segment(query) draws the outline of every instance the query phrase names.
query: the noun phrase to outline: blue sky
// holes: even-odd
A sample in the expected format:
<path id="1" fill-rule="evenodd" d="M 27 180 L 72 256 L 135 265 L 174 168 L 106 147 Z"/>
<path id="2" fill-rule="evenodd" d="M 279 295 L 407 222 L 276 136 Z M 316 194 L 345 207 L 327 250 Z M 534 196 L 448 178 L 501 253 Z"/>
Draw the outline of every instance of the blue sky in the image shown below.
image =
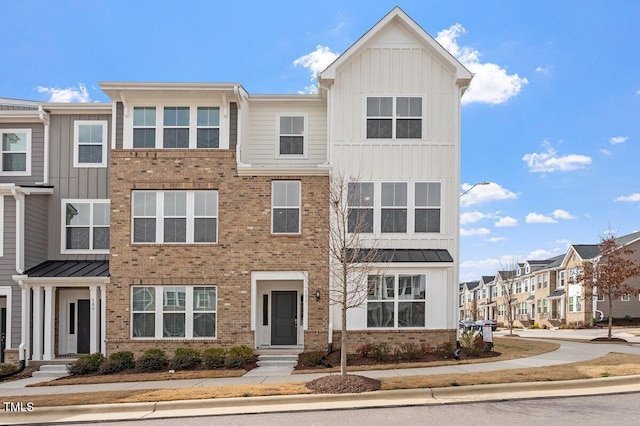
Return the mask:
<path id="1" fill-rule="evenodd" d="M 461 281 L 467 281 L 491 274 L 515 260 L 546 258 L 564 253 L 569 243 L 595 243 L 610 229 L 618 236 L 640 230 L 640 132 L 639 128 L 640 106 L 640 2 L 568 0 L 562 1 L 407 1 L 399 3 L 384 1 L 265 2 L 251 1 L 37 1 L 24 0 L 0 2 L 0 59 L 0 97 L 48 101 L 108 101 L 97 85 L 99 81 L 240 82 L 249 93 L 296 93 L 310 90 L 312 75 L 366 32 L 397 4 L 477 75 L 463 100 L 461 193 L 477 182 L 488 181 L 490 185 L 477 186 L 461 198 Z"/>

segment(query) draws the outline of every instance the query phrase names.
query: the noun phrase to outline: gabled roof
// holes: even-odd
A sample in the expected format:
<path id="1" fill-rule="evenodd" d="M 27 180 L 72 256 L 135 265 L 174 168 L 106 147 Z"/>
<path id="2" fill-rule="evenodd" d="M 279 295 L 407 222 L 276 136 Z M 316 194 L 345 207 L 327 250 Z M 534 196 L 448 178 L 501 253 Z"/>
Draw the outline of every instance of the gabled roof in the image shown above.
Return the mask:
<path id="1" fill-rule="evenodd" d="M 592 259 L 598 256 L 600 253 L 599 244 L 591 244 L 589 245 L 572 245 L 576 253 L 584 260 Z"/>
<path id="2" fill-rule="evenodd" d="M 473 281 L 465 282 L 460 284 L 460 290 L 463 291 L 466 286 L 467 291 L 470 291 L 474 289 L 479 286 L 480 282 L 476 280 L 477 281 Z"/>
<path id="3" fill-rule="evenodd" d="M 635 232 L 615 239 L 616 243 L 620 246 L 623 246 L 628 245 L 638 240 L 640 240 L 640 230 L 639 232 Z"/>
<path id="4" fill-rule="evenodd" d="M 482 276 L 481 279 L 485 284 L 488 284 L 494 281 L 495 280 L 495 276 L 494 275 L 492 276 Z"/>
<path id="5" fill-rule="evenodd" d="M 383 29 L 394 22 L 400 23 L 403 27 L 420 40 L 433 51 L 445 62 L 450 64 L 455 71 L 453 73 L 456 77 L 460 86 L 465 88 L 469 84 L 473 74 L 421 27 L 400 8 L 396 6 L 376 24 L 353 44 L 332 63 L 325 70 L 320 73 L 319 80 L 330 80 L 335 79 L 336 69 L 342 64 L 347 61 L 362 48 L 377 34 Z"/>

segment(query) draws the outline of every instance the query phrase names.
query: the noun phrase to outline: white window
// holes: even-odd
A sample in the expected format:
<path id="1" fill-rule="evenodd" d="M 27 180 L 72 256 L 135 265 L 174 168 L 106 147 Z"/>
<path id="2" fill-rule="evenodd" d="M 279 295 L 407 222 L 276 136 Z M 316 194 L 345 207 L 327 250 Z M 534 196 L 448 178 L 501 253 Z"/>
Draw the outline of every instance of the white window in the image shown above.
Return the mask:
<path id="1" fill-rule="evenodd" d="M 205 148 L 219 148 L 220 144 L 220 107 L 197 107 L 197 142 L 196 147 L 200 149 Z"/>
<path id="2" fill-rule="evenodd" d="M 301 181 L 272 181 L 272 234 L 299 234 L 300 232 Z"/>
<path id="3" fill-rule="evenodd" d="M 416 182 L 415 187 L 415 214 L 414 233 L 439 233 L 441 228 L 441 184 L 438 182 Z"/>
<path id="4" fill-rule="evenodd" d="M 74 123 L 74 167 L 107 167 L 107 121 L 84 121 L 76 120 Z"/>
<path id="5" fill-rule="evenodd" d="M 163 122 L 164 126 L 163 131 L 163 148 L 189 148 L 189 107 L 164 107 Z"/>
<path id="6" fill-rule="evenodd" d="M 502 304 L 498 306 L 498 315 L 503 316 L 505 316 L 507 312 L 507 305 L 503 304 Z"/>
<path id="7" fill-rule="evenodd" d="M 422 139 L 422 97 L 366 97 L 366 135 L 367 139 Z"/>
<path id="8" fill-rule="evenodd" d="M 494 298 L 498 297 L 498 286 L 492 286 L 491 289 L 491 294 L 492 298 Z"/>
<path id="9" fill-rule="evenodd" d="M 581 301 L 581 297 L 579 296 L 570 296 L 569 299 L 569 312 L 579 312 L 582 310 Z"/>
<path id="10" fill-rule="evenodd" d="M 137 286 L 132 288 L 132 325 L 131 334 L 133 338 L 176 339 L 211 339 L 216 338 L 217 306 L 217 286 L 198 286 L 194 287 L 178 286 L 167 287 L 155 286 Z"/>
<path id="11" fill-rule="evenodd" d="M 133 230 L 132 235 L 133 243 L 167 243 L 208 244 L 217 243 L 218 215 L 218 191 L 133 191 Z"/>
<path id="12" fill-rule="evenodd" d="M 156 107 L 134 107 L 133 112 L 133 148 L 146 148 L 151 149 L 156 148 Z"/>
<path id="13" fill-rule="evenodd" d="M 517 281 L 515 285 L 515 293 L 517 294 L 522 292 L 522 283 L 521 281 Z"/>
<path id="14" fill-rule="evenodd" d="M 369 182 L 349 182 L 347 191 L 348 219 L 348 232 L 353 233 L 373 233 L 374 219 L 374 184 Z"/>
<path id="15" fill-rule="evenodd" d="M 367 328 L 412 328 L 425 327 L 426 293 L 426 276 L 421 274 L 390 274 L 382 276 L 368 276 L 367 318 Z"/>
<path id="16" fill-rule="evenodd" d="M 386 183 L 384 181 L 381 185 L 381 233 L 407 233 L 407 213 L 408 209 L 407 194 L 407 182 Z"/>
<path id="17" fill-rule="evenodd" d="M 627 294 L 621 296 L 621 301 L 626 302 L 630 301 L 630 296 Z"/>
<path id="18" fill-rule="evenodd" d="M 63 199 L 61 203 L 62 209 L 62 220 L 61 253 L 84 253 L 105 254 L 109 253 L 110 215 L 110 205 L 109 200 Z"/>
<path id="19" fill-rule="evenodd" d="M 604 302 L 605 299 L 603 294 L 598 294 L 597 297 L 597 301 L 600 302 Z"/>
<path id="20" fill-rule="evenodd" d="M 560 271 L 559 274 L 559 282 L 558 287 L 564 287 L 565 285 L 565 271 Z"/>
<path id="21" fill-rule="evenodd" d="M 0 129 L 1 149 L 1 175 L 22 176 L 27 176 L 31 175 L 31 129 Z"/>
<path id="22" fill-rule="evenodd" d="M 278 156 L 291 156 L 306 157 L 307 153 L 307 136 L 306 115 L 302 114 L 279 114 L 276 117 L 277 150 Z"/>

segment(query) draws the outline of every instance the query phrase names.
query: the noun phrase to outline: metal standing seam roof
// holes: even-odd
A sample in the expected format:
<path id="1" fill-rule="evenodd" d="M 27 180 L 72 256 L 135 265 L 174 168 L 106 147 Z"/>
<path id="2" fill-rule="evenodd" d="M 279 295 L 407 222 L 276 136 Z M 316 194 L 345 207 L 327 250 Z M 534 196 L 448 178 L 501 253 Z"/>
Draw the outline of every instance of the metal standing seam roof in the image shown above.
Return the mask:
<path id="1" fill-rule="evenodd" d="M 109 277 L 109 260 L 86 261 L 66 260 L 47 260 L 25 271 L 25 275 L 34 278 L 61 278 L 104 277 Z"/>
<path id="2" fill-rule="evenodd" d="M 376 258 L 381 262 L 398 263 L 402 262 L 415 263 L 454 262 L 450 254 L 446 249 L 364 249 L 357 250 L 349 249 L 347 255 L 351 261 L 356 263 L 365 259 Z M 375 255 L 371 254 L 372 250 L 378 251 Z"/>

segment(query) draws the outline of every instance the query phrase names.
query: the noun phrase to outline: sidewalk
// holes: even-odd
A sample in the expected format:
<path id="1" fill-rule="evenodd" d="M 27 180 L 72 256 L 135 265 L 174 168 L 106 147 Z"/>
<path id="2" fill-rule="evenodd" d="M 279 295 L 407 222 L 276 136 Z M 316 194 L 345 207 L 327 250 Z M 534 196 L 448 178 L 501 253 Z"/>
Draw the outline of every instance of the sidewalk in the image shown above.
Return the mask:
<path id="1" fill-rule="evenodd" d="M 483 385 L 436 389 L 423 389 L 396 391 L 381 391 L 355 395 L 297 395 L 277 397 L 258 397 L 166 402 L 68 407 L 53 407 L 32 412 L 12 413 L 2 416 L 2 423 L 13 424 L 33 422 L 89 421 L 93 419 L 132 419 L 257 412 L 392 406 L 397 405 L 438 404 L 468 401 L 495 400 L 557 396 L 560 388 L 563 396 L 640 391 L 640 376 L 582 380 L 566 382 L 526 383 L 498 385 Z M 373 378 L 477 372 L 485 372 L 521 368 L 542 367 L 597 358 L 611 352 L 640 354 L 640 337 L 637 344 L 590 344 L 568 341 L 554 341 L 561 346 L 555 351 L 530 357 L 504 361 L 408 369 L 397 369 L 357 372 L 357 374 Z M 52 387 L 26 387 L 34 379 L 26 379 L 0 384 L 0 397 L 5 401 L 12 401 L 12 397 L 38 395 L 93 392 L 120 390 L 160 389 L 186 387 L 200 387 L 310 381 L 327 373 L 310 374 L 249 376 L 231 378 L 199 379 L 167 381 L 56 386 Z M 517 334 L 524 335 L 519 329 Z"/>

